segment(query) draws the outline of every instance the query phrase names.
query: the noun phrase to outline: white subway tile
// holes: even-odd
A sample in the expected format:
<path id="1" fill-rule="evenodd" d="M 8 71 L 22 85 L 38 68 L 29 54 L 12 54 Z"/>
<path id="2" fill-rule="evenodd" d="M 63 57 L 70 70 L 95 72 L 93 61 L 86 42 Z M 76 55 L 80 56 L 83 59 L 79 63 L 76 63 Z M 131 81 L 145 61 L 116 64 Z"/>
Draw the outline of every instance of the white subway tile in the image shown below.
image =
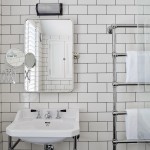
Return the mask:
<path id="1" fill-rule="evenodd" d="M 111 111 L 110 113 L 106 112 L 102 113 L 104 112 L 100 113 L 98 113 L 98 121 L 112 121 L 113 120 Z"/>
<path id="2" fill-rule="evenodd" d="M 97 62 L 100 63 L 112 63 L 112 55 L 110 54 L 98 54 L 97 57 Z"/>
<path id="3" fill-rule="evenodd" d="M 59 102 L 77 102 L 77 94 L 75 93 L 60 93 L 59 96 Z"/>
<path id="4" fill-rule="evenodd" d="M 87 6 L 69 6 L 69 14 L 87 14 Z"/>
<path id="5" fill-rule="evenodd" d="M 96 43 L 96 34 L 79 34 L 78 37 L 78 43 Z"/>
<path id="6" fill-rule="evenodd" d="M 106 103 L 88 103 L 88 112 L 105 112 L 106 110 Z"/>
<path id="7" fill-rule="evenodd" d="M 77 0 L 70 0 L 72 1 L 68 0 L 59 0 L 59 3 L 67 4 L 71 5 L 72 4 L 77 4 Z"/>
<path id="8" fill-rule="evenodd" d="M 21 93 L 20 100 L 22 102 L 39 102 L 39 93 Z"/>
<path id="9" fill-rule="evenodd" d="M 10 112 L 11 106 L 10 108 L 10 103 L 2 103 L 2 112 Z"/>
<path id="10" fill-rule="evenodd" d="M 116 18 L 116 23 L 119 24 L 134 24 L 134 15 L 117 15 Z"/>
<path id="11" fill-rule="evenodd" d="M 12 84 L 11 87 L 11 92 L 24 92 L 24 85 L 22 84 Z"/>
<path id="12" fill-rule="evenodd" d="M 75 51 L 79 52 L 80 53 L 87 53 L 87 44 L 75 44 L 74 47 L 75 47 Z"/>
<path id="13" fill-rule="evenodd" d="M 97 37 L 97 42 L 100 43 L 112 43 L 112 36 L 109 34 L 98 34 Z"/>
<path id="14" fill-rule="evenodd" d="M 80 54 L 80 60 L 79 58 L 78 63 L 96 63 L 96 54 Z M 84 70 L 85 70 L 85 69 L 84 68 Z"/>
<path id="15" fill-rule="evenodd" d="M 80 4 L 89 5 L 96 4 L 96 0 L 78 0 L 78 2 L 79 6 Z"/>
<path id="16" fill-rule="evenodd" d="M 88 33 L 106 33 L 106 25 L 88 25 Z"/>
<path id="17" fill-rule="evenodd" d="M 99 72 L 98 77 L 98 82 L 112 82 L 113 80 L 113 74 L 111 73 L 102 73 L 100 74 Z"/>
<path id="18" fill-rule="evenodd" d="M 80 117 L 79 115 L 80 119 L 80 121 L 93 121 L 91 122 L 96 121 L 97 121 L 97 113 L 80 113 Z"/>
<path id="19" fill-rule="evenodd" d="M 106 44 L 88 44 L 88 53 L 106 53 Z"/>
<path id="20" fill-rule="evenodd" d="M 10 13 L 11 7 L 9 6 L 3 6 L 2 9 L 2 13 L 3 17 L 5 15 L 10 15 L 11 11 Z"/>
<path id="21" fill-rule="evenodd" d="M 97 150 L 102 149 L 103 150 L 107 150 L 107 142 L 90 142 L 89 145 L 89 150 Z"/>
<path id="22" fill-rule="evenodd" d="M 97 141 L 97 132 L 82 132 L 80 133 L 80 137 L 79 141 Z"/>
<path id="23" fill-rule="evenodd" d="M 133 93 L 119 93 L 117 94 L 118 100 L 118 102 L 123 102 L 127 101 L 128 103 L 128 101 L 132 102 L 135 101 L 135 94 Z M 138 100 L 138 96 L 137 94 L 137 98 Z"/>
<path id="24" fill-rule="evenodd" d="M 142 6 L 126 6 L 126 14 L 143 14 L 143 10 L 144 11 Z"/>
<path id="25" fill-rule="evenodd" d="M 18 16 L 2 16 L 2 24 L 19 24 L 20 22 L 20 17 Z"/>
<path id="26" fill-rule="evenodd" d="M 40 102 L 58 102 L 58 94 L 56 93 L 40 93 Z"/>
<path id="27" fill-rule="evenodd" d="M 48 103 L 30 103 L 30 109 L 48 109 Z"/>
<path id="28" fill-rule="evenodd" d="M 80 122 L 80 127 L 81 131 L 88 131 L 88 125 L 89 127 L 88 122 Z"/>
<path id="29" fill-rule="evenodd" d="M 87 104 L 85 103 L 70 103 L 69 106 L 69 108 L 74 108 L 72 109 L 76 108 L 79 109 L 80 112 L 87 112 Z"/>
<path id="30" fill-rule="evenodd" d="M 90 122 L 89 125 L 89 131 L 107 131 L 107 122 Z"/>
<path id="31" fill-rule="evenodd" d="M 38 1 L 40 0 L 21 0 L 21 5 L 34 5 L 40 2 Z"/>
<path id="32" fill-rule="evenodd" d="M 96 15 L 79 15 L 78 18 L 78 24 L 96 24 Z"/>
<path id="33" fill-rule="evenodd" d="M 110 15 L 115 14 L 125 14 L 125 6 L 107 6 L 107 14 L 112 14 Z"/>
<path id="34" fill-rule="evenodd" d="M 106 6 L 88 6 L 88 14 L 106 14 Z"/>
<path id="35" fill-rule="evenodd" d="M 15 44 L 19 43 L 19 35 L 3 35 L 2 38 L 2 44 L 14 44 L 17 43 Z"/>
<path id="36" fill-rule="evenodd" d="M 4 92 L 10 92 L 10 85 L 8 84 L 1 84 L 1 91 Z"/>
<path id="37" fill-rule="evenodd" d="M 150 6 L 144 6 L 144 14 L 150 14 Z M 141 7 L 143 8 L 142 5 Z"/>
<path id="38" fill-rule="evenodd" d="M 25 109 L 29 108 L 29 103 L 11 103 L 11 112 L 17 112 L 18 110 Z"/>
<path id="39" fill-rule="evenodd" d="M 106 92 L 106 83 L 88 83 L 88 92 Z"/>
<path id="40" fill-rule="evenodd" d="M 87 83 L 75 83 L 74 87 L 73 92 L 80 92 L 78 93 L 83 92 L 87 92 Z"/>
<path id="41" fill-rule="evenodd" d="M 11 25 L 11 34 L 24 34 L 24 26 L 22 25 Z"/>
<path id="42" fill-rule="evenodd" d="M 97 75 L 95 74 L 78 74 L 78 81 L 81 82 L 97 82 Z"/>
<path id="43" fill-rule="evenodd" d="M 149 101 L 150 93 L 136 93 L 136 101 Z"/>
<path id="44" fill-rule="evenodd" d="M 3 122 L 8 121 L 13 121 L 15 117 L 16 113 L 2 113 L 2 122 L 5 121 Z"/>
<path id="45" fill-rule="evenodd" d="M 29 14 L 29 6 L 11 6 L 11 15 L 22 15 Z"/>
<path id="46" fill-rule="evenodd" d="M 114 24 L 115 22 L 115 15 L 98 15 L 97 18 L 97 23 L 100 24 Z"/>
<path id="47" fill-rule="evenodd" d="M 97 0 L 97 4 L 108 5 L 109 4 L 110 5 L 115 4 L 115 0 Z"/>
<path id="48" fill-rule="evenodd" d="M 78 102 L 97 102 L 97 94 L 95 93 L 78 93 Z"/>
<path id="49" fill-rule="evenodd" d="M 3 25 L 2 28 L 2 34 L 10 34 L 10 25 Z"/>
<path id="50" fill-rule="evenodd" d="M 116 0 L 116 4 L 123 5 L 133 5 L 134 4 L 134 0 Z"/>
<path id="51" fill-rule="evenodd" d="M 111 141 L 112 139 L 112 134 L 113 136 L 112 132 L 99 132 L 98 135 L 98 141 Z"/>
<path id="52" fill-rule="evenodd" d="M 106 72 L 106 64 L 88 64 L 88 72 L 91 73 L 95 73 Z"/>
<path id="53" fill-rule="evenodd" d="M 75 33 L 87 33 L 87 25 L 75 25 L 74 27 L 75 29 Z"/>
<path id="54" fill-rule="evenodd" d="M 150 5 L 150 1 L 148 0 L 143 0 L 145 1 L 141 0 L 135 0 L 135 4 L 142 5 Z"/>
<path id="55" fill-rule="evenodd" d="M 12 0 L 14 1 L 6 0 L 2 0 L 2 5 L 20 5 L 20 0 Z"/>
<path id="56" fill-rule="evenodd" d="M 17 93 L 2 93 L 2 102 L 19 102 L 19 94 Z"/>
<path id="57" fill-rule="evenodd" d="M 87 64 L 75 64 L 74 68 L 75 66 L 75 73 L 87 73 L 87 67 L 88 69 Z"/>
<path id="58" fill-rule="evenodd" d="M 98 93 L 98 101 L 101 102 L 113 102 L 113 93 Z"/>

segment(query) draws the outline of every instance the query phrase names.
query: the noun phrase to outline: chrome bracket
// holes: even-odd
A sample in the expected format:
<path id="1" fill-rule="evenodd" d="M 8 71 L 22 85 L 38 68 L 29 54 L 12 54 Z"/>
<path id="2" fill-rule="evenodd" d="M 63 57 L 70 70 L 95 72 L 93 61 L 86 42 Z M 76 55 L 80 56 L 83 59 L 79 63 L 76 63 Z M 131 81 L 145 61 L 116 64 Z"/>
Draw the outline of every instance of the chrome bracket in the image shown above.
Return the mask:
<path id="1" fill-rule="evenodd" d="M 79 59 L 80 56 L 79 53 L 74 52 L 73 56 L 75 60 L 76 59 Z"/>
<path id="2" fill-rule="evenodd" d="M 112 30 L 117 28 L 117 26 L 109 26 L 107 29 L 108 34 L 112 34 Z"/>
<path id="3" fill-rule="evenodd" d="M 22 139 L 18 139 L 13 145 L 12 142 L 12 137 L 10 136 L 8 136 L 8 150 L 14 150 L 14 149 L 18 144 L 21 140 Z"/>

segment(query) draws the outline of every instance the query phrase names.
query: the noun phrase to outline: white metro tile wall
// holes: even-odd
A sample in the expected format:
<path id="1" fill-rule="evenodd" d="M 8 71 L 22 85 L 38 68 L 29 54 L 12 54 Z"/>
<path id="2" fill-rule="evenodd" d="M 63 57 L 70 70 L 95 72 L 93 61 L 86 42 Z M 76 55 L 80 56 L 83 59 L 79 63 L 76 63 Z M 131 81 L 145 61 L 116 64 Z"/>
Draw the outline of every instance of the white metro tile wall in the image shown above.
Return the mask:
<path id="1" fill-rule="evenodd" d="M 136 14 L 140 13 L 142 18 L 144 16 L 144 12 L 148 17 L 150 15 L 149 6 L 150 5 L 149 0 L 140 0 L 140 8 L 136 4 L 137 0 L 2 0 L 2 45 L 1 58 L 3 58 L 0 67 L 4 67 L 4 58 L 5 54 L 9 48 L 19 48 L 23 50 L 24 26 L 25 20 L 29 18 L 37 18 L 35 10 L 35 3 L 57 3 L 59 2 L 64 4 L 64 16 L 51 16 L 41 17 L 39 18 L 54 19 L 73 19 L 75 30 L 74 39 L 75 37 L 75 51 L 80 53 L 80 59 L 75 62 L 75 87 L 72 93 L 25 93 L 23 90 L 23 68 L 17 70 L 17 81 L 16 85 L 5 84 L 1 84 L 2 88 L 1 94 L 2 102 L 2 122 L 0 119 L 0 134 L 2 128 L 3 136 L 3 150 L 7 150 L 7 136 L 5 132 L 6 126 L 13 120 L 17 110 L 24 108 L 51 108 L 55 107 L 60 108 L 80 108 L 80 117 L 81 137 L 78 143 L 78 150 L 112 150 L 112 108 L 113 104 L 112 83 L 112 36 L 107 33 L 107 28 L 110 24 L 119 23 L 131 24 L 139 21 Z M 122 111 L 128 108 L 137 108 L 150 107 L 149 96 L 150 87 L 141 87 L 141 89 L 137 89 L 128 87 L 122 87 L 118 89 L 118 100 L 117 109 Z M 128 30 L 122 29 L 118 31 L 117 48 L 118 51 L 124 52 L 128 49 L 131 50 L 135 48 L 134 39 L 134 35 L 129 33 L 134 30 Z M 15 148 L 18 150 L 42 150 L 44 147 L 22 142 Z M 55 150 L 72 150 L 73 144 L 72 140 L 69 140 L 55 145 Z M 122 139 L 125 138 L 124 119 L 119 117 L 117 125 L 118 129 L 118 137 Z M 120 59 L 117 66 L 118 76 L 120 79 L 124 78 L 125 66 L 122 62 L 125 62 Z M 129 150 L 137 149 L 137 145 L 118 145 L 118 149 Z M 148 150 L 150 146 L 142 144 L 140 150 Z M 127 34 L 121 34 L 126 32 Z M 146 90 L 147 94 L 144 93 Z"/>

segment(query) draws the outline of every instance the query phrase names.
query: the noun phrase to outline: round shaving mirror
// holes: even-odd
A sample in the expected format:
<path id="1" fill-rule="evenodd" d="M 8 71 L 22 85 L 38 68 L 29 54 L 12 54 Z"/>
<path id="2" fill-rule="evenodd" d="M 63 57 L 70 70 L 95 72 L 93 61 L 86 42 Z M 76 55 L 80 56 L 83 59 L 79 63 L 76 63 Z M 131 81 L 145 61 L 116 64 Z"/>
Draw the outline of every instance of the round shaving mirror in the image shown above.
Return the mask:
<path id="1" fill-rule="evenodd" d="M 25 56 L 25 66 L 29 69 L 33 68 L 36 64 L 36 59 L 33 53 L 27 53 Z"/>
<path id="2" fill-rule="evenodd" d="M 23 52 L 18 49 L 11 49 L 7 51 L 6 56 L 6 61 L 10 66 L 14 68 L 22 66 L 25 60 L 25 56 Z"/>

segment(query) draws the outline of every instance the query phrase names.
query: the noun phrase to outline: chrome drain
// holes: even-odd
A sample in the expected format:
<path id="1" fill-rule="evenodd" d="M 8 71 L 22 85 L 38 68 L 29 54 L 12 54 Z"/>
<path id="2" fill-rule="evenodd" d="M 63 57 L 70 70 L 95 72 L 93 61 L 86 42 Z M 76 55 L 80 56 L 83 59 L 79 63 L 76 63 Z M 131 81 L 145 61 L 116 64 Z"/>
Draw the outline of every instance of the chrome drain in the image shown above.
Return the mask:
<path id="1" fill-rule="evenodd" d="M 54 150 L 54 146 L 52 145 L 45 145 L 44 148 L 44 150 Z"/>

